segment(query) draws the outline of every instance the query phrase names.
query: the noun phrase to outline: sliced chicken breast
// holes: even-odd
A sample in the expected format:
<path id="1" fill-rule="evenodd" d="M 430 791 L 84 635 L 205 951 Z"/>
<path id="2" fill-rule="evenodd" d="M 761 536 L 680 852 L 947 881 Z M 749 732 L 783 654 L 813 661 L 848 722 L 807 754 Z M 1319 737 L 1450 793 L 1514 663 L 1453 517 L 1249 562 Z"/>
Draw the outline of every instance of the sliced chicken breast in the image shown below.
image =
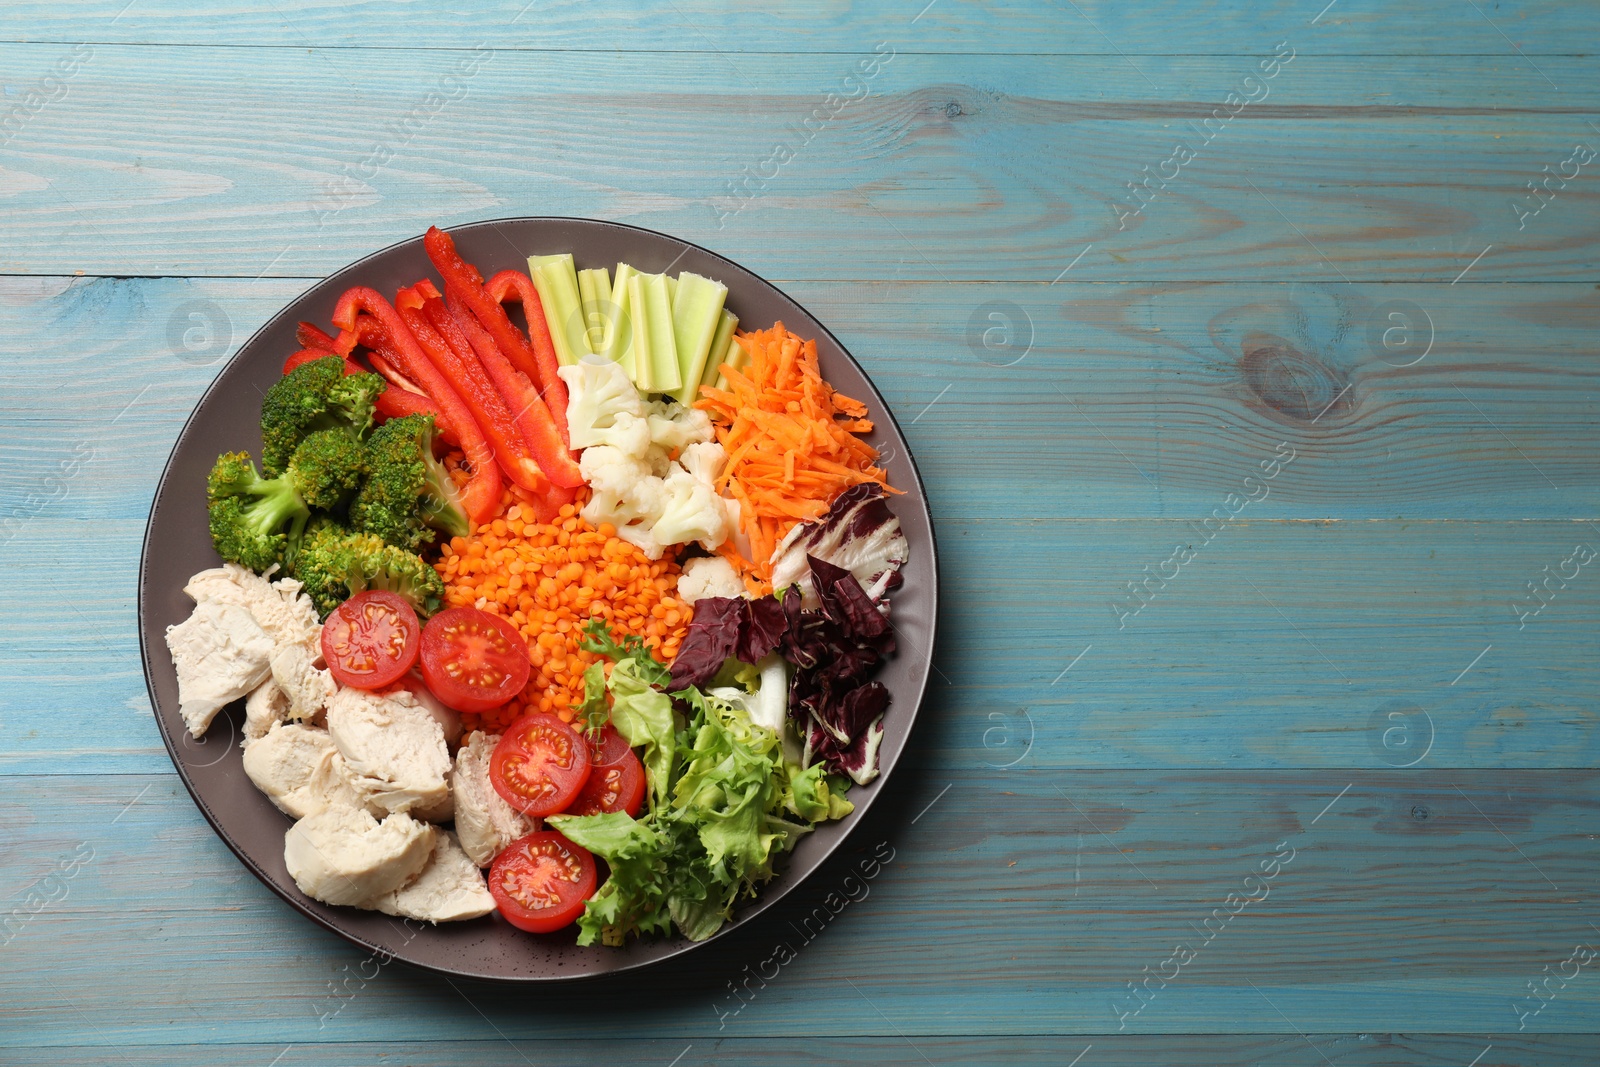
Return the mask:
<path id="1" fill-rule="evenodd" d="M 281 810 L 296 820 L 335 807 L 364 808 L 367 800 L 354 786 L 342 759 L 326 731 L 293 724 L 273 724 L 264 736 L 246 744 L 242 760 L 247 777 Z"/>
<path id="2" fill-rule="evenodd" d="M 451 801 L 450 778 L 452 767 L 440 724 L 404 689 L 383 695 L 347 687 L 337 690 L 326 711 L 329 734 L 352 773 L 355 786 L 375 804 L 389 812 L 413 812 L 421 816 L 448 817 L 440 814 Z"/>
<path id="3" fill-rule="evenodd" d="M 239 606 L 214 600 L 200 601 L 187 621 L 168 628 L 166 638 L 176 669 L 179 687 L 180 713 L 192 736 L 202 737 L 220 708 L 249 693 L 269 676 L 273 642 L 249 611 Z"/>
<path id="4" fill-rule="evenodd" d="M 485 884 L 484 876 L 460 846 L 454 834 L 442 830 L 437 833 L 430 858 L 418 876 L 399 890 L 376 898 L 368 905 L 384 913 L 435 923 L 474 919 L 490 913 L 496 905 Z"/>
<path id="5" fill-rule="evenodd" d="M 407 884 L 423 869 L 432 854 L 437 830 L 404 814 L 390 814 L 381 823 L 365 810 L 339 807 L 306 816 L 290 827 L 285 836 L 285 864 L 300 891 L 327 904 L 362 906 Z"/>
<path id="6" fill-rule="evenodd" d="M 286 577 L 274 582 L 239 565 L 230 563 L 219 568 L 203 571 L 193 576 L 183 591 L 197 602 L 213 601 L 242 607 L 250 613 L 276 644 L 299 644 L 311 642 L 320 637 L 321 626 L 315 609 L 309 597 L 303 595 L 301 583 Z"/>
<path id="7" fill-rule="evenodd" d="M 290 704 L 287 695 L 269 677 L 248 694 L 245 705 L 244 745 L 265 735 L 274 723 L 286 723 Z"/>
<path id="8" fill-rule="evenodd" d="M 273 680 L 286 696 L 289 704 L 288 719 L 300 721 L 310 720 L 323 711 L 339 687 L 328 670 L 317 667 L 316 663 L 320 658 L 320 649 L 313 651 L 313 646 L 304 643 L 278 644 L 270 659 Z"/>
<path id="9" fill-rule="evenodd" d="M 488 867 L 496 855 L 514 840 L 538 829 L 539 823 L 511 807 L 492 786 L 489 780 L 489 762 L 500 736 L 476 731 L 467 736 L 456 757 L 453 786 L 456 829 L 465 854 L 479 867 Z"/>

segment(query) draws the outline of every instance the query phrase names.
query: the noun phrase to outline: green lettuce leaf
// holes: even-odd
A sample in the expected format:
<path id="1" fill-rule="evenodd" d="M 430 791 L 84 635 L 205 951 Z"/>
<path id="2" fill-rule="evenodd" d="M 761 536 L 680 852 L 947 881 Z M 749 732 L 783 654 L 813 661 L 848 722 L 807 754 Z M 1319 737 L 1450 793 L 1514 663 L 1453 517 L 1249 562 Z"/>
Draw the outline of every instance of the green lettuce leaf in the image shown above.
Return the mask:
<path id="1" fill-rule="evenodd" d="M 609 683 L 612 699 L 611 722 L 632 747 L 640 749 L 650 787 L 652 811 L 665 802 L 671 784 L 675 752 L 675 722 L 670 698 L 652 686 L 640 670 L 637 657 L 619 660 L 613 667 Z"/>
<path id="2" fill-rule="evenodd" d="M 788 850 L 819 821 L 842 817 L 854 808 L 842 795 L 849 783 L 827 775 L 822 765 L 806 769 L 786 750 L 778 731 L 752 721 L 747 705 L 761 680 L 752 669 L 728 672 L 734 685 L 709 694 L 693 687 L 669 695 L 662 691 L 670 675 L 636 636 L 616 642 L 598 619 L 588 627 L 586 647 L 615 659 L 608 680 L 597 665 L 585 672 L 585 700 L 578 708 L 587 720 L 604 710 L 608 690 L 610 722 L 641 754 L 650 786 L 648 810 L 639 820 L 622 813 L 549 817 L 550 825 L 606 861 L 612 872 L 579 919 L 579 944 L 621 944 L 629 935 L 669 931 L 674 926 L 692 941 L 710 937 L 730 918 L 735 906 L 773 876 L 775 858 Z"/>

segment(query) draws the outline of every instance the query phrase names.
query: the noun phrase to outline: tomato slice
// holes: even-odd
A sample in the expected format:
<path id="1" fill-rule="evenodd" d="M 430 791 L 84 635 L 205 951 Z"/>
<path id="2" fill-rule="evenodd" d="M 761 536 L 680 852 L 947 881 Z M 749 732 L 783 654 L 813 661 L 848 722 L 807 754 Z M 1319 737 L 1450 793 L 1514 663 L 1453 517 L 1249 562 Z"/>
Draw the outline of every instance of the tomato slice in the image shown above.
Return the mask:
<path id="1" fill-rule="evenodd" d="M 583 788 L 591 773 L 590 747 L 581 735 L 554 715 L 536 712 L 521 717 L 507 728 L 491 756 L 489 777 L 494 788 L 510 805 L 530 816 L 540 817 L 563 812 Z"/>
<path id="2" fill-rule="evenodd" d="M 597 879 L 596 863 L 591 853 L 569 841 L 555 830 L 536 831 L 513 842 L 492 861 L 488 879 L 488 888 L 504 918 L 519 929 L 536 933 L 549 932 L 573 923 L 582 912 L 586 901 L 595 891 Z"/>
<path id="3" fill-rule="evenodd" d="M 417 661 L 421 644 L 421 628 L 415 610 L 398 595 L 387 591 L 369 590 L 349 598 L 330 614 L 321 632 L 321 645 L 323 656 L 334 679 L 342 685 L 364 689 L 381 689 L 406 674 Z"/>
<path id="4" fill-rule="evenodd" d="M 639 757 L 625 743 L 621 756 L 612 762 L 594 766 L 582 790 L 567 809 L 567 814 L 588 815 L 622 811 L 634 817 L 642 806 L 646 791 L 646 775 Z"/>
<path id="5" fill-rule="evenodd" d="M 505 703 L 525 687 L 532 668 L 525 640 L 509 622 L 476 608 L 452 608 L 434 615 L 423 630 L 421 645 L 422 673 L 429 689 L 447 706 L 461 712 L 485 712 Z"/>
<path id="6" fill-rule="evenodd" d="M 596 767 L 617 763 L 624 758 L 625 754 L 631 753 L 631 749 L 626 740 L 612 725 L 607 724 L 602 727 L 598 740 L 592 733 L 585 732 L 584 736 L 591 746 L 591 762 Z"/>

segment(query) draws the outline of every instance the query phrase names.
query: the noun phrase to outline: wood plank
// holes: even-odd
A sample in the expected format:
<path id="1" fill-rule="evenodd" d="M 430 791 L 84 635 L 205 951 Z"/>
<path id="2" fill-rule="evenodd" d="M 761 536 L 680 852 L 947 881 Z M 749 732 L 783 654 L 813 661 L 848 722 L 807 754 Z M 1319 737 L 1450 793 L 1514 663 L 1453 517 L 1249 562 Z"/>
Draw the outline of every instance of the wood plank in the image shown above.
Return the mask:
<path id="1" fill-rule="evenodd" d="M 1600 513 L 1600 469 L 1589 459 L 1600 446 L 1600 292 L 1587 283 L 1479 287 L 1399 284 L 1326 287 L 1295 284 L 971 284 L 954 292 L 941 283 L 776 280 L 832 328 L 874 377 L 915 450 L 941 518 L 1013 517 L 1022 498 L 1029 518 L 1157 518 L 1200 521 L 1232 493 L 1261 493 L 1242 483 L 1284 444 L 1297 456 L 1244 514 L 1251 519 L 1591 519 Z M 12 319 L 0 363 L 0 490 L 28 500 L 43 474 L 93 449 L 63 497 L 34 503 L 64 517 L 141 520 L 172 439 L 223 360 L 309 280 L 0 278 L 0 302 Z M 115 418 L 115 448 L 102 445 Z"/>
<path id="2" fill-rule="evenodd" d="M 1092 1053 L 1081 1062 L 1102 1067 L 1139 1067 L 1192 1060 L 1222 1067 L 1324 1067 L 1390 1067 L 1419 1064 L 1460 1067 L 1493 1043 L 1475 1067 L 1590 1067 L 1592 1056 L 1592 1035 L 1476 1035 L 1363 1033 L 1294 1035 L 1096 1035 L 1092 1038 L 1018 1035 L 999 1038 L 927 1036 L 877 1037 L 740 1038 L 686 1043 L 677 1040 L 597 1038 L 567 1041 L 538 1040 L 410 1041 L 404 1048 L 404 1063 L 411 1067 L 501 1067 L 518 1055 L 531 1063 L 639 1063 L 699 1067 L 711 1064 L 805 1064 L 878 1067 L 886 1063 L 920 1062 L 919 1054 L 944 1067 L 1064 1067 L 1087 1048 Z M 224 1049 L 232 1062 L 270 1064 L 276 1055 L 278 1067 L 358 1067 L 390 1061 L 395 1047 L 387 1040 L 288 1046 L 282 1043 L 127 1046 L 113 1050 L 89 1045 L 8 1050 L 13 1067 L 58 1067 L 59 1063 L 175 1066 L 213 1065 Z"/>
<path id="3" fill-rule="evenodd" d="M 604 11 L 571 0 L 458 19 L 439 20 L 437 5 L 409 0 L 387 3 L 330 0 L 309 8 L 219 4 L 202 14 L 176 0 L 98 0 L 66 10 L 40 1 L 7 5 L 6 41 L 231 44 L 328 49 L 409 47 L 418 44 L 417 26 L 425 24 L 430 47 L 472 47 L 484 42 L 495 48 L 717 52 L 721 53 L 855 51 L 864 39 L 890 39 L 905 51 L 1000 53 L 1139 55 L 1184 52 L 1231 54 L 1287 36 L 1306 51 L 1346 54 L 1505 54 L 1513 47 L 1527 55 L 1573 54 L 1600 29 L 1589 7 L 1543 0 L 1498 2 L 1481 17 L 1443 0 L 1393 7 L 1347 0 L 1323 12 L 1320 5 L 1276 0 L 1253 7 L 1247 24 L 1171 0 L 1122 4 L 1091 0 L 1064 7 L 1041 0 L 994 6 L 970 0 L 815 5 L 790 11 L 695 0 L 620 12 Z"/>
<path id="4" fill-rule="evenodd" d="M 1600 549 L 1600 538 L 1572 523 L 1234 521 L 1205 546 L 1181 521 L 951 521 L 939 525 L 946 611 L 922 727 L 942 763 L 951 766 L 1173 767 L 1595 767 L 1600 760 L 1600 721 L 1589 695 L 1600 682 L 1600 640 L 1593 625 L 1600 589 L 1591 564 L 1524 625 L 1511 606 L 1546 566 L 1557 569 L 1577 540 Z M 12 652 L 0 669 L 0 771 L 8 773 L 159 772 L 170 767 L 152 719 L 138 662 L 132 587 L 106 588 L 104 573 L 76 561 L 103 558 L 111 573 L 132 574 L 141 522 L 47 521 L 41 515 L 9 549 L 16 561 L 0 571 L 0 596 L 12 603 L 50 603 L 56 611 L 0 619 L 0 638 Z M 1127 586 L 1162 568 L 1176 542 L 1202 545 L 1170 582 L 1149 585 L 1143 610 Z"/>
<path id="5" fill-rule="evenodd" d="M 1002 301 L 1071 326 L 1071 340 L 1005 369 L 983 365 L 965 345 L 966 308 L 941 305 L 935 285 L 858 284 L 786 282 L 862 356 L 902 420 L 931 487 L 950 604 L 936 663 L 953 684 L 933 693 L 928 720 L 957 723 L 937 743 L 949 759 L 973 767 L 1027 757 L 1041 766 L 1267 767 L 1376 766 L 1412 759 L 1431 732 L 1426 766 L 1595 766 L 1594 709 L 1577 694 L 1593 690 L 1597 659 L 1592 617 L 1600 587 L 1585 568 L 1535 617 L 1528 589 L 1582 542 L 1600 546 L 1586 520 L 1595 514 L 1595 392 L 1587 363 L 1593 290 L 1573 285 L 1496 287 L 1487 301 L 1447 286 L 1389 288 L 1451 323 L 1450 351 L 1399 372 L 1351 350 L 1358 330 L 1303 288 L 1057 286 L 1046 303 L 1027 285 L 973 286 L 972 308 Z M 0 594 L 10 603 L 55 605 L 49 614 L 0 617 L 0 636 L 14 652 L 0 669 L 0 772 L 163 772 L 170 766 L 154 729 L 136 655 L 133 584 L 106 584 L 106 573 L 133 575 L 151 492 L 173 436 L 217 367 L 178 358 L 167 337 L 197 302 L 232 319 L 219 359 L 305 283 L 298 281 L 25 278 L 0 280 L 0 303 L 16 312 L 0 377 L 0 486 L 12 504 L 0 557 Z M 1247 390 L 1238 372 L 1208 366 L 1200 323 L 1215 310 L 1286 334 L 1328 366 L 1354 366 L 1353 410 L 1297 424 Z M 1233 492 L 1282 439 L 1298 456 L 1234 522 L 1197 526 Z M 1401 751 L 1379 747 L 1395 709 L 1419 732 Z M 1169 583 L 1173 545 L 1202 546 Z M 1081 400 L 1082 413 L 1045 391 L 1053 379 Z M 1315 328 L 1282 327 L 1302 314 Z"/>
<path id="6" fill-rule="evenodd" d="M 529 991 L 446 981 L 399 966 L 362 971 L 330 1008 L 327 984 L 361 968 L 362 954 L 312 927 L 248 876 L 215 838 L 171 775 L 25 779 L 4 794 L 0 898 L 18 906 L 64 854 L 84 858 L 61 899 L 14 925 L 1 981 L 0 1033 L 9 1045 L 249 1043 L 485 1041 L 485 1016 L 511 1040 L 590 1040 L 615 1027 L 615 1003 L 629 1003 L 632 1032 L 688 1042 L 780 1035 L 814 1037 L 820 1017 L 834 1036 L 1090 1034 L 1141 1033 L 1516 1033 L 1526 983 L 1556 969 L 1577 942 L 1592 943 L 1588 845 L 1600 799 L 1600 777 L 1591 771 L 1038 772 L 910 772 L 861 827 L 852 848 L 751 929 L 647 973 L 610 982 L 602 999 L 588 986 Z M 1600 1022 L 1600 987 L 1573 980 L 1526 1022 L 1526 1034 L 1592 1032 Z M 1198 954 L 1131 1018 L 1126 983 L 1155 972 L 1180 942 Z M 1262 895 L 1261 860 L 1288 856 L 1258 902 L 1204 930 L 1229 893 Z M 868 884 L 846 881 L 883 841 L 895 858 Z M 825 925 L 805 918 L 837 887 L 857 897 Z M 727 983 L 767 968 L 736 1015 Z M 105 960 L 138 979 L 138 997 L 106 977 Z M 783 942 L 797 954 L 775 977 L 764 964 Z M 1340 1043 L 1361 1063 L 1359 1042 Z"/>
<path id="7" fill-rule="evenodd" d="M 1588 170 L 1518 228 L 1517 198 L 1594 134 L 1584 117 L 1600 106 L 1592 58 L 1464 56 L 1396 63 L 1384 58 L 1300 55 L 1205 143 L 1193 130 L 1257 67 L 1250 59 L 1203 56 L 1143 60 L 1151 85 L 1129 73 L 1123 57 L 1037 58 L 898 54 L 869 81 L 844 87 L 857 56 L 768 54 L 745 76 L 696 54 L 496 53 L 446 98 L 427 94 L 464 60 L 462 52 L 353 50 L 332 60 L 311 50 L 97 46 L 53 100 L 7 141 L 1 182 L 0 273 L 318 276 L 427 224 L 515 214 L 571 214 L 617 219 L 678 233 L 774 276 L 1048 281 L 1077 259 L 1074 280 L 1450 280 L 1472 266 L 1470 281 L 1587 280 L 1600 264 Z M 63 56 L 62 46 L 9 44 L 0 53 L 23 86 L 42 76 Z M 1180 138 L 1197 154 L 1157 196 L 1128 188 L 1171 157 Z M 661 95 L 661 84 L 696 84 L 696 95 Z M 299 116 L 327 114 L 339 121 L 310 128 Z"/>

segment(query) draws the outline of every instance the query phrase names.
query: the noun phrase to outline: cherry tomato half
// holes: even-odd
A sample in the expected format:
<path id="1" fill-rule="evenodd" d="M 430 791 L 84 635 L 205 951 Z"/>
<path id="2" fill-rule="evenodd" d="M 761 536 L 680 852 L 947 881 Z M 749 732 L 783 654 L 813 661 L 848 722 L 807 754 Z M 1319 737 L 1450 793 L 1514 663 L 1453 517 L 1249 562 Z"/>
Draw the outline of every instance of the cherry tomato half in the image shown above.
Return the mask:
<path id="1" fill-rule="evenodd" d="M 593 766 L 583 788 L 567 809 L 567 814 L 588 815 L 624 811 L 631 817 L 636 815 L 642 806 L 646 791 L 646 776 L 641 761 L 631 748 L 624 747 L 621 756 L 613 762 Z"/>
<path id="2" fill-rule="evenodd" d="M 574 922 L 582 912 L 586 901 L 595 891 L 597 879 L 596 865 L 592 854 L 554 831 L 546 830 L 533 833 L 514 841 L 493 860 L 488 877 L 488 888 L 504 918 L 519 929 L 536 933 L 550 932 Z"/>
<path id="3" fill-rule="evenodd" d="M 591 773 L 590 747 L 581 735 L 554 715 L 536 712 L 521 717 L 507 728 L 491 756 L 490 781 L 494 788 L 510 805 L 530 816 L 540 817 L 563 812 L 583 788 Z"/>
<path id="4" fill-rule="evenodd" d="M 525 687 L 532 668 L 525 640 L 509 622 L 481 610 L 465 607 L 448 609 L 433 616 L 423 630 L 421 646 L 422 673 L 429 689 L 447 706 L 461 712 L 485 712 L 505 703 Z"/>
<path id="5" fill-rule="evenodd" d="M 414 609 L 398 595 L 387 591 L 369 590 L 351 597 L 332 612 L 323 627 L 320 640 L 323 656 L 335 680 L 343 685 L 364 689 L 377 689 L 388 685 L 407 673 L 417 661 L 421 644 L 420 625 Z"/>
<path id="6" fill-rule="evenodd" d="M 617 763 L 632 750 L 625 739 L 611 724 L 605 724 L 597 739 L 591 732 L 585 732 L 584 736 L 591 746 L 591 762 L 596 767 Z"/>

